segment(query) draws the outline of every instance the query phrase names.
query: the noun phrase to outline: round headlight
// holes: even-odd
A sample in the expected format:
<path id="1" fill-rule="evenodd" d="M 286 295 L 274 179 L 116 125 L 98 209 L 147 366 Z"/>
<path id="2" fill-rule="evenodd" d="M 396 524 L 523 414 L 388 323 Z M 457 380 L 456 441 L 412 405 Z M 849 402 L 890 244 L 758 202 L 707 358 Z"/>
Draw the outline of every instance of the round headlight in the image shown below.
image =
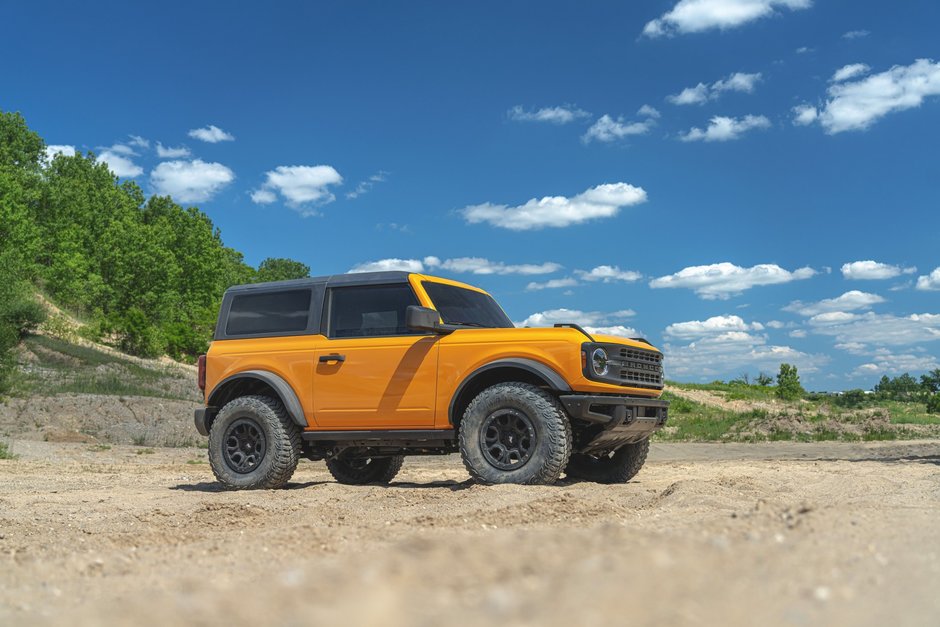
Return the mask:
<path id="1" fill-rule="evenodd" d="M 599 376 L 605 376 L 608 372 L 608 353 L 602 348 L 596 348 L 592 353 L 592 367 L 595 374 Z"/>

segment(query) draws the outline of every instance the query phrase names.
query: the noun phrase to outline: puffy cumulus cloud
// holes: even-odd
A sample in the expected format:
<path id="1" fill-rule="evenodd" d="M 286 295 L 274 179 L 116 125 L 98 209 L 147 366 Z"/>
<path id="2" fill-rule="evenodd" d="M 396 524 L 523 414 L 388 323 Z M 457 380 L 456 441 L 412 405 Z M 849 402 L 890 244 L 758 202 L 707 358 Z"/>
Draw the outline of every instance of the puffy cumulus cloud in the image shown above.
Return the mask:
<path id="1" fill-rule="evenodd" d="M 808 317 L 831 312 L 845 312 L 869 308 L 873 305 L 885 302 L 884 298 L 878 295 L 855 290 L 851 290 L 837 297 L 823 300 L 813 303 L 804 303 L 800 301 L 794 301 L 782 309 Z"/>
<path id="2" fill-rule="evenodd" d="M 156 144 L 156 153 L 159 158 L 176 159 L 190 156 L 191 153 L 188 147 L 184 146 L 175 147 L 165 146 L 159 141 Z"/>
<path id="3" fill-rule="evenodd" d="M 940 361 L 930 354 L 909 352 L 905 353 L 895 353 L 885 349 L 880 349 L 867 356 L 872 360 L 860 365 L 853 371 L 852 376 L 880 376 L 887 373 L 895 374 L 924 371 L 929 371 L 940 367 Z"/>
<path id="4" fill-rule="evenodd" d="M 806 353 L 784 345 L 768 345 L 765 336 L 737 330 L 707 335 L 690 343 L 678 345 L 668 342 L 663 347 L 667 374 L 682 377 L 708 378 L 739 373 L 742 369 L 753 368 L 772 371 L 777 369 L 782 362 L 796 365 L 802 373 L 814 373 L 829 360 L 826 356 Z"/>
<path id="5" fill-rule="evenodd" d="M 869 34 L 870 36 L 870 31 L 866 30 L 852 30 L 843 34 L 841 38 L 851 40 L 867 37 Z"/>
<path id="6" fill-rule="evenodd" d="M 863 75 L 869 72 L 872 69 L 866 64 L 860 63 L 846 65 L 836 71 L 830 80 L 833 82 L 840 82 Z"/>
<path id="7" fill-rule="evenodd" d="M 581 138 L 584 143 L 589 143 L 593 141 L 598 141 L 608 143 L 622 139 L 629 136 L 646 134 L 655 124 L 655 118 L 649 117 L 642 121 L 628 122 L 622 116 L 615 119 L 606 113 L 592 125 Z"/>
<path id="8" fill-rule="evenodd" d="M 466 221 L 472 224 L 485 222 L 497 227 L 513 230 L 531 230 L 549 227 L 564 227 L 596 219 L 612 217 L 618 214 L 621 208 L 642 203 L 647 200 L 647 193 L 643 188 L 620 182 L 616 183 L 599 185 L 573 197 L 555 196 L 547 196 L 540 199 L 531 199 L 523 205 L 511 206 L 488 203 L 465 207 L 461 212 Z"/>
<path id="9" fill-rule="evenodd" d="M 906 345 L 918 345 L 925 342 L 940 340 L 940 314 L 914 314 L 907 316 L 900 316 L 870 312 L 855 314 L 847 312 L 830 312 L 813 316 L 808 322 L 811 331 L 817 334 L 833 336 L 839 344 L 858 344 L 891 346 Z"/>
<path id="10" fill-rule="evenodd" d="M 173 196 L 179 202 L 206 202 L 234 180 L 235 176 L 232 170 L 220 163 L 208 163 L 197 159 L 190 161 L 168 161 L 158 164 L 151 173 L 150 182 L 157 194 Z"/>
<path id="11" fill-rule="evenodd" d="M 575 279 L 570 277 L 553 279 L 543 282 L 531 282 L 526 286 L 526 290 L 531 291 L 535 291 L 547 289 L 559 289 L 577 286 L 579 282 Z"/>
<path id="12" fill-rule="evenodd" d="M 897 65 L 881 73 L 870 75 L 857 81 L 845 80 L 832 84 L 828 89 L 826 102 L 818 110 L 817 120 L 828 134 L 866 129 L 883 117 L 891 113 L 919 107 L 926 99 L 940 95 L 940 63 L 929 59 L 919 59 L 906 66 Z M 842 68 L 836 74 L 849 68 L 858 67 L 865 64 L 856 64 Z"/>
<path id="13" fill-rule="evenodd" d="M 129 145 L 138 147 L 144 149 L 150 148 L 150 141 L 140 136 L 136 135 L 129 135 L 130 138 L 128 142 Z"/>
<path id="14" fill-rule="evenodd" d="M 420 273 L 430 270 L 441 269 L 458 273 L 470 273 L 480 275 L 522 275 L 526 276 L 548 274 L 560 270 L 562 265 L 552 262 L 547 262 L 539 264 L 507 264 L 482 258 L 472 257 L 464 257 L 443 260 L 435 256 L 427 256 L 422 259 L 403 259 L 393 258 L 367 262 L 356 266 L 349 272 L 364 272 L 388 270 L 404 270 Z"/>
<path id="15" fill-rule="evenodd" d="M 699 82 L 696 86 L 683 89 L 680 93 L 668 96 L 667 100 L 673 104 L 680 105 L 703 104 L 709 100 L 717 99 L 722 93 L 730 91 L 752 93 L 756 84 L 762 77 L 761 73 L 748 73 L 736 72 L 709 85 Z"/>
<path id="16" fill-rule="evenodd" d="M 929 275 L 923 275 L 918 277 L 916 284 L 916 289 L 927 291 L 935 291 L 940 290 L 940 266 L 932 271 Z"/>
<path id="17" fill-rule="evenodd" d="M 377 184 L 387 181 L 388 172 L 384 171 L 379 171 L 379 172 L 370 176 L 366 180 L 360 181 L 355 189 L 347 193 L 346 197 L 350 199 L 354 199 L 369 192 Z"/>
<path id="18" fill-rule="evenodd" d="M 655 108 L 648 104 L 644 104 L 638 109 L 637 114 L 641 116 L 658 119 L 661 117 L 661 113 Z"/>
<path id="19" fill-rule="evenodd" d="M 696 320 L 671 324 L 665 328 L 664 333 L 667 337 L 685 340 L 717 335 L 732 332 L 745 332 L 753 330 L 759 331 L 765 328 L 759 323 L 748 324 L 740 317 L 736 315 L 723 315 L 709 318 L 703 321 Z"/>
<path id="20" fill-rule="evenodd" d="M 641 273 L 630 270 L 621 270 L 618 266 L 602 265 L 594 268 L 589 271 L 579 270 L 575 270 L 575 274 L 581 279 L 585 281 L 600 281 L 605 283 L 616 282 L 634 282 L 640 280 L 643 276 Z"/>
<path id="21" fill-rule="evenodd" d="M 109 168 L 116 176 L 128 178 L 133 178 L 143 174 L 143 169 L 133 161 L 132 157 L 137 154 L 130 147 L 120 144 L 116 144 L 104 150 L 98 155 L 98 161 L 107 164 Z"/>
<path id="22" fill-rule="evenodd" d="M 653 279 L 649 284 L 651 288 L 682 288 L 693 289 L 697 295 L 704 299 L 725 299 L 757 286 L 786 283 L 810 278 L 817 273 L 812 268 L 804 267 L 791 272 L 775 264 L 761 264 L 748 268 L 742 267 L 726 262 L 716 264 L 687 267 L 674 274 Z"/>
<path id="23" fill-rule="evenodd" d="M 679 139 L 684 142 L 701 141 L 709 142 L 720 141 L 729 141 L 738 139 L 746 132 L 757 129 L 765 129 L 771 126 L 770 121 L 764 115 L 746 115 L 741 118 L 736 118 L 724 116 L 715 116 L 710 119 L 708 127 L 704 130 L 694 127 L 684 134 L 680 135 Z"/>
<path id="24" fill-rule="evenodd" d="M 388 258 L 386 259 L 359 264 L 350 269 L 348 273 L 378 272 L 389 271 L 404 271 L 418 273 L 424 272 L 424 265 L 421 260 L 411 259 Z"/>
<path id="25" fill-rule="evenodd" d="M 801 104 L 792 108 L 793 118 L 792 123 L 797 126 L 807 126 L 815 122 L 818 117 L 818 111 L 816 107 L 808 104 Z"/>
<path id="26" fill-rule="evenodd" d="M 76 150 L 74 146 L 70 145 L 47 145 L 45 148 L 45 160 L 50 163 L 51 163 L 56 155 L 61 155 L 69 157 L 76 155 Z"/>
<path id="27" fill-rule="evenodd" d="M 218 143 L 224 141 L 234 141 L 235 137 L 231 134 L 214 125 L 209 125 L 205 127 L 188 130 L 188 136 L 198 140 L 210 143 Z"/>
<path id="28" fill-rule="evenodd" d="M 550 327 L 557 323 L 565 322 L 578 324 L 591 334 L 600 334 L 615 335 L 625 337 L 637 337 L 641 335 L 635 328 L 626 326 L 622 323 L 636 314 L 631 310 L 623 310 L 612 312 L 584 311 L 572 309 L 560 308 L 532 314 L 523 321 L 514 324 L 518 327 Z"/>
<path id="29" fill-rule="evenodd" d="M 556 124 L 561 125 L 570 123 L 580 119 L 590 117 L 590 113 L 574 106 L 568 105 L 562 106 L 546 107 L 535 110 L 527 111 L 520 104 L 511 108 L 507 113 L 509 120 L 525 122 L 539 122 Z"/>
<path id="30" fill-rule="evenodd" d="M 902 274 L 912 274 L 916 272 L 917 267 L 903 267 L 896 265 L 891 265 L 871 260 L 864 260 L 847 263 L 842 265 L 841 271 L 845 279 L 860 280 L 873 280 L 888 279 L 896 277 Z"/>
<path id="31" fill-rule="evenodd" d="M 284 198 L 288 205 L 296 209 L 304 216 L 316 215 L 316 211 L 310 205 L 323 205 L 336 199 L 328 187 L 341 184 L 344 178 L 331 166 L 323 165 L 315 166 L 279 166 L 275 169 L 266 173 L 266 180 L 260 188 L 252 192 L 251 197 L 254 202 L 260 204 L 268 204 L 274 202 L 278 194 Z"/>
<path id="32" fill-rule="evenodd" d="M 780 9 L 799 10 L 811 7 L 811 0 L 680 0 L 671 10 L 646 24 L 642 34 L 650 38 L 700 32 L 716 29 L 725 30 L 735 28 L 756 20 L 774 15 Z"/>

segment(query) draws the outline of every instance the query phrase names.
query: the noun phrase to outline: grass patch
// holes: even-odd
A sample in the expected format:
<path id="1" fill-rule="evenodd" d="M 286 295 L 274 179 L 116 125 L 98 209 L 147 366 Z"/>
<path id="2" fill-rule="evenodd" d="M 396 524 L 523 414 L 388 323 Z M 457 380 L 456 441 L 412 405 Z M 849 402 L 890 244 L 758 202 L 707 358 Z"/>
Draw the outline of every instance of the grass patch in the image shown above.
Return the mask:
<path id="1" fill-rule="evenodd" d="M 151 448 L 144 448 L 146 449 L 141 449 L 136 452 L 137 455 L 154 454 L 155 450 Z"/>
<path id="2" fill-rule="evenodd" d="M 191 465 L 204 464 L 206 463 L 205 460 L 197 459 L 190 459 L 192 460 L 187 460 L 187 464 Z"/>
<path id="3" fill-rule="evenodd" d="M 107 451 L 112 449 L 111 445 L 105 444 L 99 444 L 89 447 L 87 450 L 91 452 L 102 452 Z"/>
<path id="4" fill-rule="evenodd" d="M 0 442 L 0 460 L 14 460 L 19 457 L 11 452 L 9 445 L 5 442 Z"/>

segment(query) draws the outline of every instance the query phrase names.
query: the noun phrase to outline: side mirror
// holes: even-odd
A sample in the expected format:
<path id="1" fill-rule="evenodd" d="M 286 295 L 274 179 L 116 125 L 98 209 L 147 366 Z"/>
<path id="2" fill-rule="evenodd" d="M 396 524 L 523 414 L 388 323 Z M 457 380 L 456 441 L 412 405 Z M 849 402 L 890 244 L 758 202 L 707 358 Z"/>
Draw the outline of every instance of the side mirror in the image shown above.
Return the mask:
<path id="1" fill-rule="evenodd" d="M 411 329 L 436 333 L 448 333 L 452 331 L 441 324 L 439 312 L 430 308 L 419 306 L 408 306 L 406 310 L 405 321 L 406 326 Z"/>

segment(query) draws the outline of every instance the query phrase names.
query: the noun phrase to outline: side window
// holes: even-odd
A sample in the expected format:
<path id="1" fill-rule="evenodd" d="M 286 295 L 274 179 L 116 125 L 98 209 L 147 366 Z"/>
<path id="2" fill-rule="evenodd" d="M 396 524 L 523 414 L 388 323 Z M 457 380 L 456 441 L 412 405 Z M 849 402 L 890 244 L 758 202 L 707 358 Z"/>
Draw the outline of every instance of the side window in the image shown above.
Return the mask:
<path id="1" fill-rule="evenodd" d="M 332 289 L 329 319 L 329 335 L 333 338 L 365 337 L 420 334 L 422 332 L 409 329 L 405 326 L 405 314 L 407 306 L 420 305 L 410 286 L 402 283 L 402 285 L 345 287 Z"/>
<path id="2" fill-rule="evenodd" d="M 303 332 L 307 327 L 310 309 L 311 293 L 309 289 L 240 294 L 233 298 L 226 323 L 226 334 L 231 336 L 246 335 Z"/>

